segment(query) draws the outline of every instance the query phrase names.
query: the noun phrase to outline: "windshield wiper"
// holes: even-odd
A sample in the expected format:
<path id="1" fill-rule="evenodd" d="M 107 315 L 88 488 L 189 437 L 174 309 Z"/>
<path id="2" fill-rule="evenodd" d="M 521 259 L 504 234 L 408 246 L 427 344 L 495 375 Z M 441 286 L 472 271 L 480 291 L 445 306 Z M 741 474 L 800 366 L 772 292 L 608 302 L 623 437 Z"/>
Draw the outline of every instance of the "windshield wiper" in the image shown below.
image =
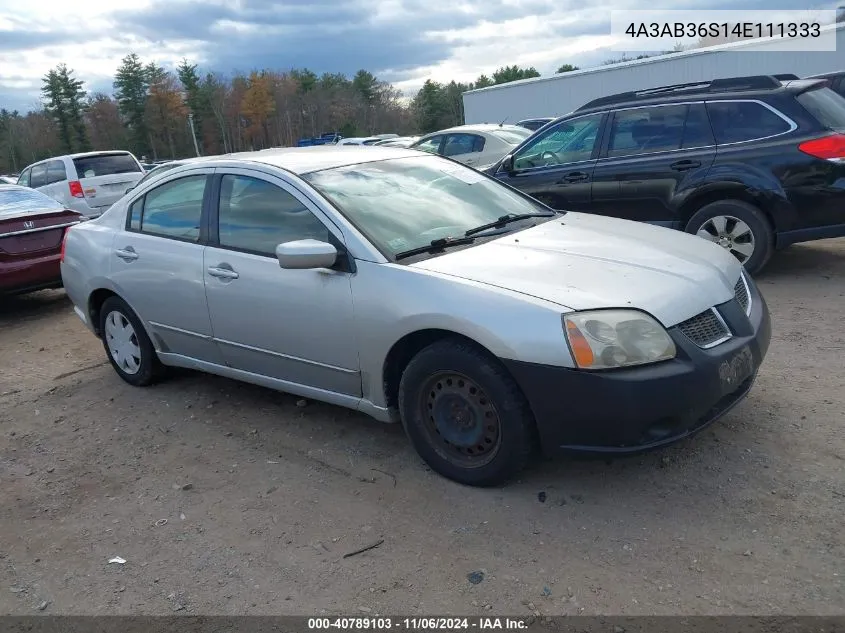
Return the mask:
<path id="1" fill-rule="evenodd" d="M 553 212 L 547 212 L 543 213 L 537 213 L 511 214 L 501 216 L 495 221 L 469 229 L 463 234 L 467 237 L 480 233 L 489 229 L 503 227 L 508 224 L 514 222 L 530 218 L 539 217 L 551 217 L 557 214 Z"/>
<path id="2" fill-rule="evenodd" d="M 446 237 L 433 240 L 428 245 L 411 249 L 397 253 L 393 256 L 397 260 L 413 256 L 419 254 L 439 251 L 451 246 L 470 244 L 474 242 L 475 238 L 466 236 L 465 237 L 455 238 Z"/>

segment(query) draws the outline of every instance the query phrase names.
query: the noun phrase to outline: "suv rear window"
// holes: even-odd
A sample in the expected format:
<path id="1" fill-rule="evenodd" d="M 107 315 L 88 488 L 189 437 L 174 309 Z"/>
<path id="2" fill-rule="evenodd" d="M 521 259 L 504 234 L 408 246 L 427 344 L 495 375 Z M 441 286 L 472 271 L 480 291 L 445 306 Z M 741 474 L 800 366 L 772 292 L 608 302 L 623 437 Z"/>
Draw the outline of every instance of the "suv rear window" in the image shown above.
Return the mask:
<path id="1" fill-rule="evenodd" d="M 845 129 L 845 99 L 829 88 L 825 87 L 798 94 L 797 101 L 807 110 L 826 128 L 840 130 Z"/>
<path id="2" fill-rule="evenodd" d="M 787 132 L 792 128 L 786 120 L 760 103 L 751 101 L 711 101 L 706 104 L 708 114 L 717 144 L 722 144 L 746 141 L 764 138 Z"/>
<path id="3" fill-rule="evenodd" d="M 129 173 L 137 173 L 143 171 L 135 159 L 129 154 L 105 154 L 101 155 L 93 155 L 73 159 L 74 164 L 79 178 L 88 178 L 106 175 Z"/>

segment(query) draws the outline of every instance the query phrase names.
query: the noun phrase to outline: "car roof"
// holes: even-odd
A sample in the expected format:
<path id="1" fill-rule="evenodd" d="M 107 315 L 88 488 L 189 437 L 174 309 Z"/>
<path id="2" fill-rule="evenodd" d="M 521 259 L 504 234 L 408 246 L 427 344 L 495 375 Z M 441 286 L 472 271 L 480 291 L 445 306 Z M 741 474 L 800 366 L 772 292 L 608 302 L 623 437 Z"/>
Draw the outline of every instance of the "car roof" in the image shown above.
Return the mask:
<path id="1" fill-rule="evenodd" d="M 441 134 L 459 132 L 493 132 L 497 130 L 515 130 L 523 132 L 523 128 L 515 125 L 482 123 L 484 124 L 468 124 L 457 126 L 455 126 L 430 133 L 427 136 L 434 134 Z"/>
<path id="2" fill-rule="evenodd" d="M 717 100 L 758 98 L 775 94 L 800 92 L 824 81 L 820 79 L 799 79 L 793 75 L 780 75 L 776 76 L 758 76 L 719 78 L 714 80 L 656 87 L 638 91 L 615 94 L 592 100 L 565 116 L 578 115 L 630 107 L 639 107 L 688 101 L 692 99 L 700 99 Z"/>
<path id="3" fill-rule="evenodd" d="M 303 175 L 312 172 L 370 162 L 394 159 L 427 156 L 419 151 L 393 147 L 350 145 L 321 145 L 323 146 L 296 147 L 229 154 L 216 157 L 222 163 L 245 161 L 264 164 L 280 168 L 299 175 Z"/>

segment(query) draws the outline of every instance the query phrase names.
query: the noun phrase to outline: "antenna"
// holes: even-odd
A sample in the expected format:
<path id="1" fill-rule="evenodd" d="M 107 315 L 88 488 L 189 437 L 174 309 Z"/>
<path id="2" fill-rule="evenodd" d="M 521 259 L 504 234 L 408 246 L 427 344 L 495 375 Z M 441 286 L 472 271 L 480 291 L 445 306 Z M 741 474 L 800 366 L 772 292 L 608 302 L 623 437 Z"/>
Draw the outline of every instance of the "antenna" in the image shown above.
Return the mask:
<path id="1" fill-rule="evenodd" d="M 499 124 L 500 127 L 502 127 L 504 123 L 509 117 L 506 116 Z"/>

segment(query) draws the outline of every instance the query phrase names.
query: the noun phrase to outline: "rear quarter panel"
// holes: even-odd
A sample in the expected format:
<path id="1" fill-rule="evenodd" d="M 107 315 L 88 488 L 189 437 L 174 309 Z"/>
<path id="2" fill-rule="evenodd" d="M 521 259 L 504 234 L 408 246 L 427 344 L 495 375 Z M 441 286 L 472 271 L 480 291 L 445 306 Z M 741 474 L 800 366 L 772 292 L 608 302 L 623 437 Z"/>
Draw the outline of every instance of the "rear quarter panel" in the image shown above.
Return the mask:
<path id="1" fill-rule="evenodd" d="M 109 278 L 114 230 L 108 225 L 94 221 L 89 221 L 71 228 L 66 239 L 64 260 L 61 266 L 61 273 L 64 286 L 68 296 L 76 307 L 84 314 L 87 320 L 86 324 L 93 330 L 97 324 L 92 324 L 89 308 L 89 299 L 93 291 L 102 288 L 116 291 Z"/>

